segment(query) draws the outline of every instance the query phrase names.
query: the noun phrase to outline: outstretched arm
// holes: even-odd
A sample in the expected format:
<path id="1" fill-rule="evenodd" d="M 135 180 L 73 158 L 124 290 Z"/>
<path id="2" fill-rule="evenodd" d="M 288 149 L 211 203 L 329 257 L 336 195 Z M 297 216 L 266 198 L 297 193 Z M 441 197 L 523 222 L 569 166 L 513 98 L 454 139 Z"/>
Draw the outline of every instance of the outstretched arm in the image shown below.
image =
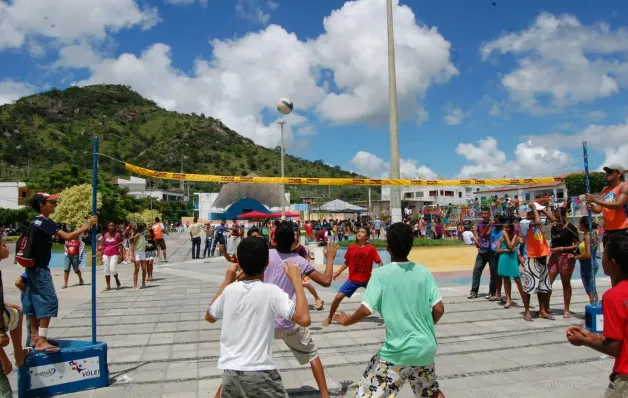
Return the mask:
<path id="1" fill-rule="evenodd" d="M 370 315 L 371 315 L 371 311 L 364 305 L 362 305 L 350 316 L 343 312 L 338 313 L 333 316 L 333 320 L 341 325 L 345 326 L 349 326 L 355 324 L 359 322 Z"/>

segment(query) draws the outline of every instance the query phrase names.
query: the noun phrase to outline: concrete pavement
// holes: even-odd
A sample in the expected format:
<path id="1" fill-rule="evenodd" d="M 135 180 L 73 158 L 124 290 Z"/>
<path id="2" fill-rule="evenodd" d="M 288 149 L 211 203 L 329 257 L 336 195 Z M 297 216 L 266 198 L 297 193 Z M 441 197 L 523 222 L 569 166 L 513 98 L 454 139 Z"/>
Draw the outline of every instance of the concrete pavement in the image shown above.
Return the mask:
<path id="1" fill-rule="evenodd" d="M 121 266 L 120 273 L 124 288 L 104 293 L 104 279 L 99 269 L 98 282 L 98 339 L 109 344 L 109 365 L 112 383 L 108 388 L 74 394 L 78 397 L 212 397 L 220 383 L 221 371 L 215 366 L 219 355 L 220 323 L 212 325 L 204 321 L 204 313 L 222 281 L 227 264 L 223 259 L 190 260 L 188 237 L 182 235 L 168 238 L 170 262 L 156 265 L 155 279 L 147 289 L 132 291 L 132 266 Z M 483 299 L 467 300 L 468 284 L 450 285 L 441 288 L 446 310 L 445 316 L 436 327 L 439 343 L 436 367 L 443 391 L 448 398 L 513 397 L 602 397 L 613 362 L 590 349 L 572 347 L 566 342 L 564 330 L 569 325 L 582 323 L 586 297 L 580 283 L 575 281 L 572 307 L 578 318 L 562 320 L 562 291 L 557 289 L 551 301 L 557 321 L 535 319 L 532 323 L 522 321 L 522 308 L 514 306 L 508 310 Z M 335 396 L 353 396 L 355 386 L 372 355 L 376 353 L 385 337 L 383 322 L 377 315 L 347 329 L 335 324 L 324 329 L 320 325 L 340 284 L 336 283 L 330 288 L 316 287 L 326 304 L 323 312 L 312 311 L 312 334 L 318 346 L 331 393 Z M 55 268 L 54 273 L 62 311 L 49 330 L 51 337 L 62 339 L 91 339 L 90 286 L 82 286 L 61 290 L 62 270 Z M 276 362 L 290 396 L 315 397 L 315 384 L 309 366 L 299 366 L 283 342 L 278 342 L 275 352 Z M 18 294 L 12 283 L 22 270 L 7 260 L 1 264 L 7 301 L 19 303 Z M 349 312 L 359 307 L 363 290 L 341 303 L 340 310 Z M 601 293 L 610 286 L 607 277 L 597 283 Z M 410 389 L 406 385 L 399 396 L 412 397 Z M 15 371 L 10 378 L 12 385 L 16 386 Z"/>

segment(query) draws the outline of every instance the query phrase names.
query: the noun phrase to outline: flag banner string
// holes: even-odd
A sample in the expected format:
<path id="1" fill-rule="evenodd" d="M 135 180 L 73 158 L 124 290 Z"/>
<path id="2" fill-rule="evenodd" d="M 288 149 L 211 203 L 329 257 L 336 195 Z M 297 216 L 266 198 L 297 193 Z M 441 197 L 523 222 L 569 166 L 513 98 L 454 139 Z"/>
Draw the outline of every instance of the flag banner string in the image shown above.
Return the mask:
<path id="1" fill-rule="evenodd" d="M 456 180 L 450 179 L 428 180 L 349 178 L 321 178 L 299 177 L 283 177 L 229 176 L 194 174 L 176 172 L 156 171 L 121 161 L 130 173 L 150 178 L 157 179 L 193 182 L 222 183 L 255 184 L 315 185 L 332 186 L 492 186 L 515 185 L 550 184 L 564 182 L 564 178 L 554 177 L 500 179 L 464 179 Z"/>

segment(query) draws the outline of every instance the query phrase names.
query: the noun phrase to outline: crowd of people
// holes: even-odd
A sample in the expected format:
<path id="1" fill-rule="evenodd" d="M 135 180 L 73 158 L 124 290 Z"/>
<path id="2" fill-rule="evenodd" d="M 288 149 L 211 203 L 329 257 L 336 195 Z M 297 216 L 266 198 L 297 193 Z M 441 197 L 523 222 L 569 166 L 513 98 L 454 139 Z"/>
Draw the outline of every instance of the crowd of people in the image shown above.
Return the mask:
<path id="1" fill-rule="evenodd" d="M 437 342 L 434 326 L 444 314 L 444 306 L 434 277 L 428 269 L 408 260 L 417 233 L 408 221 L 391 224 L 384 229 L 391 263 L 383 264 L 376 249 L 369 242 L 375 225 L 367 222 L 351 226 L 356 238 L 346 252 L 343 265 L 334 272 L 337 239 L 327 239 L 324 271 L 318 271 L 311 265 L 307 251 L 298 241 L 300 228 L 311 238 L 315 227 L 284 221 L 248 229 L 246 239 L 239 225 L 232 225 L 230 235 L 237 230 L 234 252 L 230 253 L 225 244 L 226 222 L 212 229 L 195 221 L 186 227 L 193 245 L 193 257 L 199 258 L 201 229 L 213 239 L 210 250 L 217 245 L 221 254 L 231 263 L 221 287 L 209 306 L 205 318 L 209 323 L 222 319 L 218 367 L 224 371 L 223 382 L 217 396 L 236 397 L 263 395 L 273 397 L 287 397 L 273 359 L 273 339 L 282 339 L 300 364 L 310 364 L 322 397 L 329 396 L 322 362 L 308 328 L 312 321 L 304 290 L 310 290 L 317 300 L 317 309 L 324 309 L 312 284 L 327 287 L 348 268 L 348 276 L 335 297 L 323 326 L 334 322 L 349 327 L 377 311 L 385 321 L 386 337 L 381 349 L 371 358 L 359 382 L 356 396 L 395 396 L 405 382 L 409 383 L 417 397 L 444 397 L 438 384 L 434 364 Z M 580 260 L 584 287 L 591 302 L 597 301 L 592 277 L 596 271 L 597 237 L 587 216 L 582 217 L 576 226 L 569 222 L 565 206 L 551 211 L 549 204 L 540 198 L 529 203 L 526 211 L 515 216 L 507 213 L 493 217 L 489 207 L 482 208 L 480 220 L 470 238 L 478 249 L 469 299 L 479 298 L 480 279 L 487 264 L 491 267 L 488 300 L 501 302 L 508 309 L 512 304 L 512 279 L 518 288 L 524 307 L 524 320 L 533 321 L 531 295 L 538 295 L 538 318 L 554 320 L 549 304 L 553 282 L 560 276 L 563 285 L 564 317 L 570 318 L 571 278 L 576 260 Z M 55 210 L 57 196 L 38 192 L 31 200 L 31 206 L 39 213 L 27 230 L 31 241 L 29 254 L 19 246 L 16 256 L 26 268 L 24 274 L 15 283 L 22 293 L 21 306 L 5 302 L 0 324 L 0 396 L 12 396 L 6 375 L 13 369 L 3 347 L 13 343 L 16 366 L 22 366 L 30 349 L 51 354 L 59 352 L 56 341 L 48 338 L 50 320 L 58 315 L 59 304 L 49 267 L 54 237 L 66 241 L 67 274 L 82 254 L 83 248 L 76 240 L 98 223 L 97 217 L 91 217 L 86 224 L 70 232 L 61 230 L 49 217 Z M 577 326 L 567 328 L 566 337 L 575 346 L 587 346 L 616 358 L 607 396 L 614 397 L 628 392 L 628 346 L 622 343 L 627 338 L 625 303 L 628 298 L 628 185 L 623 180 L 624 169 L 617 164 L 605 168 L 608 185 L 600 198 L 587 194 L 585 198 L 593 212 L 601 214 L 604 220 L 603 271 L 611 277 L 612 288 L 603 295 L 604 333 L 599 335 Z M 118 260 L 134 262 L 134 288 L 139 289 L 152 279 L 152 261 L 161 256 L 166 262 L 165 228 L 157 218 L 150 227 L 140 223 L 122 229 L 111 223 L 97 241 L 108 289 L 112 275 L 117 286 L 121 285 L 116 268 Z M 337 311 L 342 300 L 365 288 L 364 300 L 352 315 Z M 549 243 L 544 234 L 541 214 L 553 224 Z M 22 344 L 22 313 L 26 316 L 28 328 L 26 344 Z M 0 240 L 0 260 L 9 257 L 6 245 Z M 334 221 L 320 230 L 333 232 Z M 0 284 L 0 300 L 4 300 Z"/>

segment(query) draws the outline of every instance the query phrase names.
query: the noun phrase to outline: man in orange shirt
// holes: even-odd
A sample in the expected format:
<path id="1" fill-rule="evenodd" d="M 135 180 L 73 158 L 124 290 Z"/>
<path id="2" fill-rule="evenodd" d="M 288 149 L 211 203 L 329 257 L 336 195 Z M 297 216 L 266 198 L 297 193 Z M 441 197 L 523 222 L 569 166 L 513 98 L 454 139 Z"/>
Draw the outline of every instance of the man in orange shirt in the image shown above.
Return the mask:
<path id="1" fill-rule="evenodd" d="M 595 213 L 602 213 L 604 220 L 604 227 L 605 231 L 603 239 L 605 245 L 609 236 L 619 234 L 628 235 L 628 221 L 627 217 L 628 195 L 628 184 L 624 183 L 624 176 L 626 169 L 622 166 L 618 164 L 612 164 L 603 168 L 606 174 L 607 187 L 603 189 L 600 200 L 596 198 L 588 192 L 585 196 L 586 201 L 591 204 L 591 210 Z"/>

